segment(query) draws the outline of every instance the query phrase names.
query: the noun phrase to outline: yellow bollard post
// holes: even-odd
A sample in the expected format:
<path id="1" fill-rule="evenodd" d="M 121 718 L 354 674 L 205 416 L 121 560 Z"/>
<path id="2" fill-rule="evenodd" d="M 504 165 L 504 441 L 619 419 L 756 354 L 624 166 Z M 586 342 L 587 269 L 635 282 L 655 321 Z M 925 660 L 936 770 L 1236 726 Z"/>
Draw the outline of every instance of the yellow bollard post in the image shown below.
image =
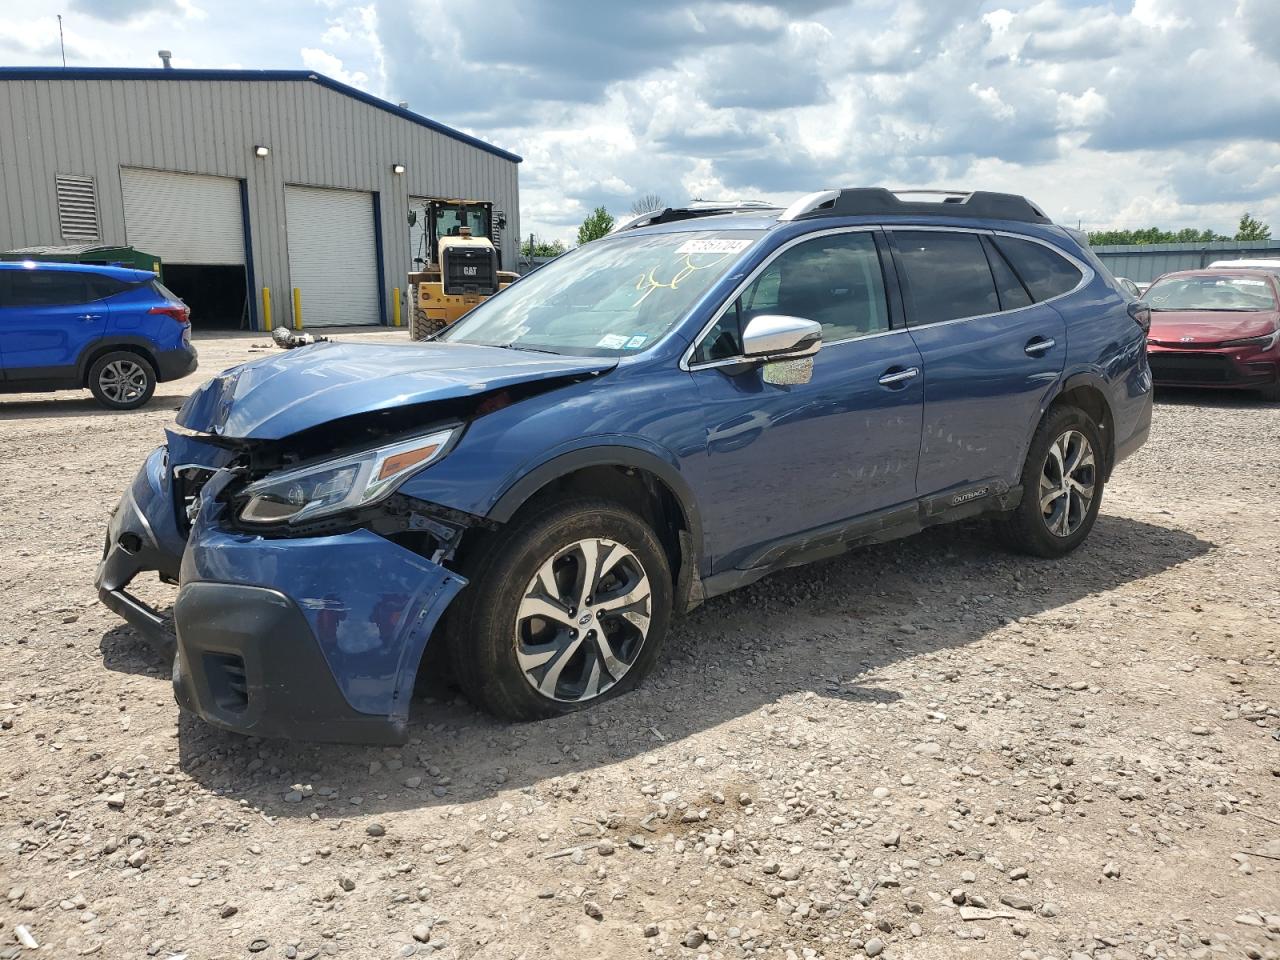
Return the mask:
<path id="1" fill-rule="evenodd" d="M 269 332 L 273 329 L 272 324 L 272 310 L 270 288 L 265 286 L 262 289 L 262 306 L 263 310 L 262 315 L 263 329 Z"/>
<path id="2" fill-rule="evenodd" d="M 301 292 L 299 288 L 294 287 L 292 292 L 293 296 L 294 330 L 303 330 L 303 320 L 302 309 Z"/>
<path id="3" fill-rule="evenodd" d="M 401 313 L 400 288 L 396 287 L 393 290 L 393 325 L 397 328 L 401 326 Z"/>

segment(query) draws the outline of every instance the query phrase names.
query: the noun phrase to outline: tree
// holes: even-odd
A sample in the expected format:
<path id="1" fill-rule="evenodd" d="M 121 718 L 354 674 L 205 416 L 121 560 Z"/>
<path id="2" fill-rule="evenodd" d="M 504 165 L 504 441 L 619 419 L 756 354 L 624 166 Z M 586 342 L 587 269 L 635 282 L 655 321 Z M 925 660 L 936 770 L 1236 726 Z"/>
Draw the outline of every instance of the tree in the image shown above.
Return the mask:
<path id="1" fill-rule="evenodd" d="M 526 257 L 556 257 L 567 251 L 563 242 L 558 240 L 551 241 L 537 240 L 532 235 L 521 244 L 520 255 Z"/>
<path id="2" fill-rule="evenodd" d="M 1185 243 L 1203 243 L 1231 239 L 1210 229 L 1184 228 L 1176 232 L 1154 227 L 1148 227 L 1135 230 L 1105 230 L 1088 232 L 1089 245 L 1152 244 Z"/>
<path id="3" fill-rule="evenodd" d="M 631 214 L 637 216 L 660 211 L 665 209 L 666 205 L 661 196 L 655 193 L 647 193 L 635 200 L 631 207 Z"/>
<path id="4" fill-rule="evenodd" d="M 608 234 L 614 224 L 614 219 L 603 206 L 599 206 L 585 218 L 578 230 L 577 240 L 578 244 L 582 245 L 603 237 Z"/>
<path id="5" fill-rule="evenodd" d="M 1234 239 L 1238 241 L 1269 240 L 1271 236 L 1271 231 L 1268 225 L 1252 217 L 1250 213 L 1246 211 L 1242 216 Z"/>

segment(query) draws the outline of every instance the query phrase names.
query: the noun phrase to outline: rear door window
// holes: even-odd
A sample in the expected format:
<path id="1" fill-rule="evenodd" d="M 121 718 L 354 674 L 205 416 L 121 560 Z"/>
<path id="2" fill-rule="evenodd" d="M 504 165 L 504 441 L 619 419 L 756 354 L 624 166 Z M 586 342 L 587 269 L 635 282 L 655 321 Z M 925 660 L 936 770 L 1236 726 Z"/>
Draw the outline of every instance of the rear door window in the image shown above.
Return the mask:
<path id="1" fill-rule="evenodd" d="M 10 306 L 45 307 L 83 303 L 91 299 L 85 274 L 73 272 L 28 270 L 10 272 L 9 302 Z"/>
<path id="2" fill-rule="evenodd" d="M 1023 239 L 997 235 L 993 239 L 996 246 L 1004 255 L 1025 286 L 1038 303 L 1072 291 L 1080 282 L 1083 275 L 1075 265 L 1043 244 Z"/>
<path id="3" fill-rule="evenodd" d="M 991 268 L 978 235 L 965 232 L 894 230 L 892 234 L 906 278 L 913 304 L 913 324 L 922 325 L 1000 312 L 1001 306 Z"/>

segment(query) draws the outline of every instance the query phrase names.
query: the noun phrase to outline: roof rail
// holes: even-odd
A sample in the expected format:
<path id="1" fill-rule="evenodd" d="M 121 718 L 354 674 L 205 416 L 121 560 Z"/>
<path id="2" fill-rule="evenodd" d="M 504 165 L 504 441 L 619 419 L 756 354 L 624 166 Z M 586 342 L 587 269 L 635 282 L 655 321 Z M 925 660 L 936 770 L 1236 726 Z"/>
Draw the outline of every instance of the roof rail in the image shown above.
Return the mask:
<path id="1" fill-rule="evenodd" d="M 787 208 L 778 219 L 785 221 L 822 217 L 903 215 L 953 217 L 1005 220 L 1048 224 L 1052 222 L 1038 206 L 1020 195 L 982 191 L 925 190 L 915 189 L 891 190 L 883 188 L 848 188 L 812 193 L 800 198 Z M 918 200 L 904 200 L 901 196 L 915 196 L 926 195 L 942 199 Z"/>
<path id="2" fill-rule="evenodd" d="M 756 211 L 762 212 L 780 209 L 778 205 L 758 200 L 711 201 L 706 200 L 695 200 L 682 207 L 668 207 L 660 211 L 653 211 L 637 215 L 618 222 L 609 233 L 614 233 L 641 227 L 702 217 L 732 213 Z"/>

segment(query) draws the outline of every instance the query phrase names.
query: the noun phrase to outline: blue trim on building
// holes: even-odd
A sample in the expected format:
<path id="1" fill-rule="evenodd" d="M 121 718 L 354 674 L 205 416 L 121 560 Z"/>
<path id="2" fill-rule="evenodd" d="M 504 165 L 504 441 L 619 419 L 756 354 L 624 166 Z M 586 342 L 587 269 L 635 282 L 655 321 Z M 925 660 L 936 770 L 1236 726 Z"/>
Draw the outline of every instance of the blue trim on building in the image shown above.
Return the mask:
<path id="1" fill-rule="evenodd" d="M 250 330 L 259 330 L 259 325 L 253 251 L 250 226 L 250 213 L 247 180 L 238 179 L 242 219 L 243 239 L 244 243 L 248 308 L 249 312 Z"/>
<path id="2" fill-rule="evenodd" d="M 376 261 L 379 314 L 381 325 L 388 326 L 387 305 L 385 278 L 385 270 L 380 197 L 380 192 L 373 190 L 372 195 Z"/>
<path id="3" fill-rule="evenodd" d="M 0 80 L 185 80 L 208 81 L 309 81 L 411 122 L 515 163 L 521 163 L 523 158 L 486 142 L 313 71 L 297 70 L 164 69 L 160 68 L 0 67 Z"/>

